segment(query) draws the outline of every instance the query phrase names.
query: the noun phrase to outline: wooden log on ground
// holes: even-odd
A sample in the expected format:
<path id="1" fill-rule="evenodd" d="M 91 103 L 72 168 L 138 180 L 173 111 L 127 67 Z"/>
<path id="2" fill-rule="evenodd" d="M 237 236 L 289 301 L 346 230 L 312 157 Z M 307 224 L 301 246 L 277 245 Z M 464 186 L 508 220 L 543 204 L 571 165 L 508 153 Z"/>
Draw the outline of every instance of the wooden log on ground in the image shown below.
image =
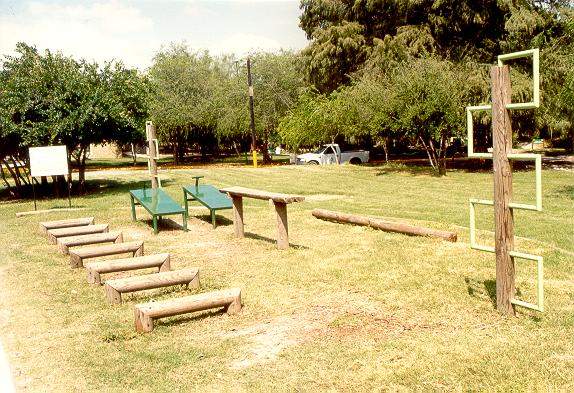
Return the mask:
<path id="1" fill-rule="evenodd" d="M 372 219 L 365 217 L 355 215 L 320 209 L 315 209 L 311 212 L 316 218 L 343 223 L 348 223 L 357 225 L 368 226 L 385 231 L 417 236 L 424 236 L 440 238 L 452 242 L 457 242 L 457 234 L 453 232 L 438 230 L 430 228 L 420 227 L 407 224 Z"/>
<path id="2" fill-rule="evenodd" d="M 70 264 L 72 268 L 76 268 L 83 267 L 83 263 L 85 259 L 93 258 L 103 256 L 115 255 L 128 253 L 132 253 L 133 256 L 142 256 L 144 252 L 144 241 L 134 241 L 132 242 L 120 243 L 109 245 L 76 249 L 69 252 L 70 258 Z"/>
<path id="3" fill-rule="evenodd" d="M 159 254 L 155 254 L 130 258 L 126 258 L 103 261 L 87 263 L 85 265 L 87 272 L 87 279 L 89 284 L 101 285 L 101 274 L 135 270 L 157 267 L 159 272 L 165 272 L 171 270 L 169 253 L 163 253 Z"/>
<path id="4" fill-rule="evenodd" d="M 57 242 L 60 252 L 66 255 L 70 254 L 69 253 L 69 248 L 78 246 L 98 244 L 105 243 L 119 243 L 123 242 L 123 236 L 122 232 L 109 232 L 107 233 L 100 233 L 84 235 L 73 236 L 58 238 Z"/>
<path id="5" fill-rule="evenodd" d="M 152 331 L 154 327 L 153 323 L 155 319 L 210 309 L 215 308 L 224 307 L 228 314 L 235 314 L 241 310 L 241 292 L 240 288 L 234 288 L 225 290 L 206 293 L 161 301 L 134 305 L 135 326 L 137 332 L 148 332 Z"/>
<path id="6" fill-rule="evenodd" d="M 121 293 L 126 293 L 177 285 L 185 285 L 194 288 L 199 288 L 199 268 L 188 268 L 180 270 L 161 272 L 160 273 L 137 276 L 106 281 L 105 286 L 106 297 L 108 302 L 116 304 L 122 303 Z"/>
<path id="7" fill-rule="evenodd" d="M 47 235 L 47 231 L 50 229 L 55 229 L 73 227 L 80 226 L 93 225 L 95 221 L 93 217 L 86 217 L 84 218 L 68 219 L 52 221 L 40 222 L 39 225 L 39 229 L 42 234 Z"/>
<path id="8" fill-rule="evenodd" d="M 53 208 L 55 209 L 36 210 L 32 211 L 18 212 L 15 213 L 16 218 L 23 217 L 31 215 L 36 215 L 54 212 L 58 212 L 59 213 L 63 212 L 76 211 L 83 210 L 87 210 L 87 208 Z"/>
<path id="9" fill-rule="evenodd" d="M 95 225 L 91 225 L 71 227 L 55 229 L 51 229 L 47 231 L 48 237 L 48 241 L 53 244 L 57 244 L 57 239 L 61 237 L 65 237 L 82 235 L 109 232 L 109 224 L 97 224 Z"/>

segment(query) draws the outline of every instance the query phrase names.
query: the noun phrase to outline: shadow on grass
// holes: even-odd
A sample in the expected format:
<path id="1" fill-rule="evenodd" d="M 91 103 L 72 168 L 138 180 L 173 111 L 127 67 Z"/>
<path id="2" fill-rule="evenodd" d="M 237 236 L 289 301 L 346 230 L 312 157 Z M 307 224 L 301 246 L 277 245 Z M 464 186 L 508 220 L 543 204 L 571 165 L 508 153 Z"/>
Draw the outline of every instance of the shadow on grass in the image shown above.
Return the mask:
<path id="1" fill-rule="evenodd" d="M 275 245 L 277 243 L 276 239 L 273 239 L 259 235 L 247 232 L 245 232 L 245 237 L 252 239 L 259 240 Z M 289 242 L 289 247 L 291 248 L 303 250 L 310 249 L 307 247 L 302 245 L 298 245 L 290 243 Z"/>
<path id="2" fill-rule="evenodd" d="M 130 190 L 146 188 L 151 189 L 151 181 L 123 181 L 100 179 L 91 179 L 86 182 L 86 194 L 75 197 L 99 197 L 104 191 L 106 195 L 110 195 L 127 194 Z M 162 180 L 162 188 L 177 183 L 173 180 Z"/>
<path id="3" fill-rule="evenodd" d="M 566 185 L 557 190 L 557 194 L 561 196 L 563 195 L 561 194 L 565 194 L 566 197 L 572 200 L 574 200 L 574 185 Z"/>
<path id="4" fill-rule="evenodd" d="M 216 226 L 226 226 L 233 225 L 233 221 L 228 219 L 228 218 L 222 216 L 218 216 L 217 213 L 215 217 L 216 221 Z M 188 220 L 193 219 L 197 219 L 205 222 L 211 225 L 212 224 L 211 217 L 210 215 L 189 215 Z"/>
<path id="5" fill-rule="evenodd" d="M 158 233 L 162 231 L 183 231 L 183 225 L 176 222 L 169 218 L 163 217 L 162 216 L 162 220 L 158 219 Z M 141 219 L 136 216 L 136 222 L 140 222 L 148 225 L 153 232 L 153 219 L 149 218 L 145 218 Z M 145 210 L 141 210 L 136 213 L 141 213 L 141 215 L 145 215 L 145 214 L 149 215 Z M 190 229 L 188 225 L 188 232 Z"/>
<path id="6" fill-rule="evenodd" d="M 487 299 L 490 301 L 494 308 L 496 308 L 496 280 L 486 280 L 482 281 L 476 280 L 465 276 L 465 282 L 467 286 L 467 290 L 469 295 L 481 299 Z"/>

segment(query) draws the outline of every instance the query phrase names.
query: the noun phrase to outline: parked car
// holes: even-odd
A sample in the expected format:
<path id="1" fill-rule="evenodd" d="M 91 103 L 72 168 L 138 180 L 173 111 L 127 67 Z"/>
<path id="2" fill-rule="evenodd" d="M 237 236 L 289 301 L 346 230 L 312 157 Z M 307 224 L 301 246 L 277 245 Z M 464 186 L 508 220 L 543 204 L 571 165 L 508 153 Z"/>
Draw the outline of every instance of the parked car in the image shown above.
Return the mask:
<path id="1" fill-rule="evenodd" d="M 316 152 L 302 154 L 297 156 L 297 164 L 322 165 L 339 164 L 348 163 L 357 165 L 363 163 L 369 162 L 369 151 L 362 150 L 346 151 L 341 151 L 338 144 L 325 144 L 315 151 Z"/>

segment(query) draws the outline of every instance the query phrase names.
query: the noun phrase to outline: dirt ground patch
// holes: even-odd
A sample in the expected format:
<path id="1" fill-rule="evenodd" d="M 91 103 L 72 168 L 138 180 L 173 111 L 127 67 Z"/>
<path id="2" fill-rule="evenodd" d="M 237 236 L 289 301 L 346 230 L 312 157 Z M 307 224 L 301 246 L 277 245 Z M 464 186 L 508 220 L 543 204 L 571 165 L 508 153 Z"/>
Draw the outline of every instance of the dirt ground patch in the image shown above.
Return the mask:
<path id="1" fill-rule="evenodd" d="M 416 329 L 431 328 L 428 324 L 402 321 L 399 317 L 383 314 L 378 304 L 362 294 L 345 292 L 328 294 L 314 299 L 309 307 L 299 312 L 285 316 L 279 316 L 245 328 L 226 333 L 223 337 L 247 337 L 247 343 L 241 352 L 244 356 L 233 360 L 228 366 L 233 369 L 239 369 L 274 361 L 282 351 L 290 347 L 304 343 L 322 339 L 326 337 L 341 339 L 349 336 L 366 335 L 372 339 L 399 334 Z"/>

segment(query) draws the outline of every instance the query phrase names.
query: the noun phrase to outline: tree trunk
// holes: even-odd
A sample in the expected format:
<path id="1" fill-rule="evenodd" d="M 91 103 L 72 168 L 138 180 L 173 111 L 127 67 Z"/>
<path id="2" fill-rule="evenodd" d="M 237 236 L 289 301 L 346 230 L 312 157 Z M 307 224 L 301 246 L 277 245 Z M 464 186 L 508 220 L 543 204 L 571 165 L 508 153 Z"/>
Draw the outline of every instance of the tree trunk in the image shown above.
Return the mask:
<path id="1" fill-rule="evenodd" d="M 83 196 L 86 192 L 85 171 L 85 163 L 87 155 L 88 147 L 89 146 L 81 145 L 80 144 L 78 156 L 76 157 L 76 161 L 78 165 L 78 194 Z"/>
<path id="2" fill-rule="evenodd" d="M 383 141 L 383 148 L 385 156 L 385 162 L 388 163 L 388 149 L 389 139 L 387 138 L 386 137 Z"/>
<path id="3" fill-rule="evenodd" d="M 5 176 L 5 175 L 4 171 L 2 167 L 2 163 L 8 167 L 6 161 L 4 160 L 3 159 L 0 163 L 0 172 L 2 176 L 2 178 L 7 187 L 9 193 L 12 197 L 16 197 L 20 195 L 19 189 L 17 188 L 16 188 L 15 192 L 7 180 Z"/>
<path id="4" fill-rule="evenodd" d="M 267 128 L 264 132 L 263 151 L 263 163 L 266 164 L 271 164 L 272 162 L 272 160 L 269 154 L 268 143 L 268 131 Z"/>

